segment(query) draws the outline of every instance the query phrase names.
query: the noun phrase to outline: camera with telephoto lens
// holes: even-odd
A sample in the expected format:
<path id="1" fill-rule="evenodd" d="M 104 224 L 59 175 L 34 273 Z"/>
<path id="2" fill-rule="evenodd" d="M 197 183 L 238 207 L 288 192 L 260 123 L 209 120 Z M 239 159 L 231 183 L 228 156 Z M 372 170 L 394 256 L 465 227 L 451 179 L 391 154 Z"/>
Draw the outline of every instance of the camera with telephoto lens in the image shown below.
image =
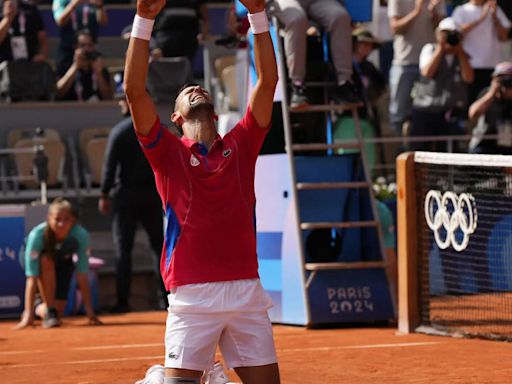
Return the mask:
<path id="1" fill-rule="evenodd" d="M 446 34 L 446 41 L 449 45 L 453 46 L 457 46 L 460 43 L 461 39 L 460 33 L 456 31 L 447 31 Z"/>
<path id="2" fill-rule="evenodd" d="M 498 79 L 500 86 L 505 87 L 503 88 L 508 88 L 508 89 L 512 88 L 512 76 L 509 76 L 505 77 L 499 77 Z"/>
<path id="3" fill-rule="evenodd" d="M 91 61 L 95 61 L 99 56 L 99 53 L 95 51 L 86 51 L 85 54 L 86 59 Z"/>

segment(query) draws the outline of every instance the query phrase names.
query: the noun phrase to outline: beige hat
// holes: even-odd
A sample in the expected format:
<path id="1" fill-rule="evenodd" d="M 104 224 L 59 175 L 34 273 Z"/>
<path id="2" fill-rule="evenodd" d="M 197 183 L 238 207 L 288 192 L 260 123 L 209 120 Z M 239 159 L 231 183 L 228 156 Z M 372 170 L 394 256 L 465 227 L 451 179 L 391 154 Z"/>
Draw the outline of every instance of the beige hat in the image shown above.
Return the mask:
<path id="1" fill-rule="evenodd" d="M 366 42 L 371 43 L 375 46 L 373 47 L 376 48 L 380 47 L 381 43 L 378 39 L 376 39 L 370 31 L 363 28 L 357 28 L 352 32 L 352 36 L 355 42 Z"/>

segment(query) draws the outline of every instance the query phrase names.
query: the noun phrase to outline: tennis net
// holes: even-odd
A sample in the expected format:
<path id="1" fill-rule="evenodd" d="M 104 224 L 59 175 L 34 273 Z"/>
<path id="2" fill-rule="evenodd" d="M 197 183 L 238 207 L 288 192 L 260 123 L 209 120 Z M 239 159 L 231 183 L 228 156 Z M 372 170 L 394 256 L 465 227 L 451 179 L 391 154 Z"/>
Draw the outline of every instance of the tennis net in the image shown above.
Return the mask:
<path id="1" fill-rule="evenodd" d="M 407 258 L 407 268 L 401 266 L 400 273 L 408 272 L 408 288 L 400 287 L 408 292 L 407 312 L 415 310 L 415 314 L 408 313 L 408 329 L 422 332 L 512 340 L 512 156 L 452 154 L 417 152 L 409 155 L 407 175 L 399 176 L 400 185 L 399 206 L 407 200 L 409 207 L 399 207 L 399 240 L 408 244 L 399 246 L 399 259 Z M 400 328 L 404 331 L 402 311 Z M 403 240 L 404 236 L 414 238 Z M 414 212 L 410 209 L 413 204 Z"/>

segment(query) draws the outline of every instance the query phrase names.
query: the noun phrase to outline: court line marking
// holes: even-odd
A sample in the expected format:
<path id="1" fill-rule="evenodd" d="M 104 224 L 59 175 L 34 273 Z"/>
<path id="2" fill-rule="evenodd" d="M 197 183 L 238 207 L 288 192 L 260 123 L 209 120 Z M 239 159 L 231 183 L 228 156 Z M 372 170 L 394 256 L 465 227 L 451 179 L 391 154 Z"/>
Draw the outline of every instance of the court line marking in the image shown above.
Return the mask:
<path id="1" fill-rule="evenodd" d="M 319 347 L 301 348 L 297 348 L 277 349 L 277 352 L 294 352 L 317 351 L 344 350 L 351 349 L 369 349 L 390 348 L 409 347 L 424 346 L 441 344 L 441 342 L 418 342 L 402 343 L 380 344 L 358 345 L 349 346 L 327 347 Z"/>
<path id="2" fill-rule="evenodd" d="M 353 349 L 367 349 L 390 348 L 413 347 L 435 345 L 442 344 L 442 342 L 413 342 L 409 343 L 383 344 L 356 345 L 350 346 L 326 347 L 296 348 L 277 349 L 277 353 L 300 352 L 306 352 L 331 351 Z M 92 364 L 102 363 L 123 362 L 123 361 L 163 359 L 163 354 L 155 356 L 149 356 L 118 358 L 87 360 L 79 360 L 59 362 L 34 363 L 30 364 L 21 364 L 0 366 L 0 368 L 23 368 L 43 366 L 54 365 Z M 154 346 L 157 344 L 131 344 L 124 347 L 137 346 Z M 105 346 L 103 347 L 97 347 L 95 349 L 107 349 L 121 346 Z M 83 348 L 95 348 L 95 347 L 85 347 Z M 162 346 L 164 344 L 158 344 L 158 346 Z M 25 351 L 15 351 L 20 353 Z M 73 350 L 79 349 L 78 347 Z M 34 351 L 29 352 L 34 353 Z"/>

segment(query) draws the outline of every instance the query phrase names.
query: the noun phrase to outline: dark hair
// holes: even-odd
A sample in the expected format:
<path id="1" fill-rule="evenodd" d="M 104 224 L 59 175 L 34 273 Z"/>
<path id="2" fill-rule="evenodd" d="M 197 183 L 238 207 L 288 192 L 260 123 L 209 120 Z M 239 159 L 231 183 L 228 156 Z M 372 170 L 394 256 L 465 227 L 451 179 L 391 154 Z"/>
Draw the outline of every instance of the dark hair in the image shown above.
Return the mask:
<path id="1" fill-rule="evenodd" d="M 75 32 L 74 39 L 74 43 L 75 45 L 78 44 L 78 40 L 80 36 L 89 36 L 94 44 L 98 43 L 97 42 L 97 38 L 93 35 L 89 29 L 85 28 L 78 30 Z"/>
<path id="2" fill-rule="evenodd" d="M 45 254 L 54 260 L 57 241 L 56 236 L 52 229 L 51 229 L 50 225 L 47 225 L 44 231 L 43 238 L 43 247 Z M 68 210 L 69 212 L 75 220 L 78 219 L 78 212 L 69 201 L 61 197 L 56 197 L 53 201 L 49 206 L 48 211 L 49 215 L 53 211 Z"/>

